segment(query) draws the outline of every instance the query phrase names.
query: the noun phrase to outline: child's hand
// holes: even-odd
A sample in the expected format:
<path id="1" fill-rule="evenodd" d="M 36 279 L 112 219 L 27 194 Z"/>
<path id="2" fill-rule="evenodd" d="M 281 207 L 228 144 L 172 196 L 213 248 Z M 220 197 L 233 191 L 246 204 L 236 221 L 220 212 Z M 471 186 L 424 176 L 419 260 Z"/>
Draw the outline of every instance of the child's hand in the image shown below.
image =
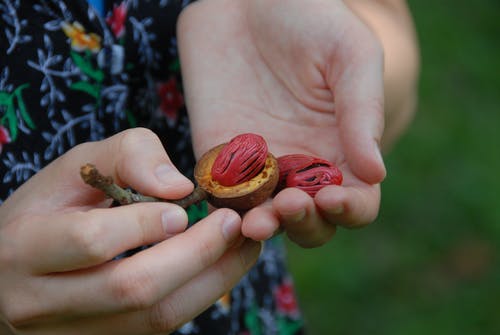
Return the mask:
<path id="1" fill-rule="evenodd" d="M 96 164 L 105 173 L 123 185 L 127 185 L 145 194 L 166 198 L 177 198 L 187 195 L 193 188 L 191 182 L 179 173 L 173 166 L 157 138 L 149 131 L 137 129 L 121 133 L 105 141 L 80 145 L 58 159 L 32 178 L 3 203 L 0 209 L 0 322 L 7 323 L 13 334 L 57 335 L 62 334 L 153 334 L 171 331 L 196 316 L 232 287 L 246 272 L 259 255 L 260 244 L 243 238 L 241 234 L 241 219 L 235 212 L 226 209 L 216 211 L 186 232 L 187 215 L 180 207 L 166 203 L 144 203 L 112 208 L 100 192 L 84 184 L 79 175 L 80 165 L 89 162 Z M 152 243 L 159 243 L 130 257 L 117 260 L 112 259 L 127 250 Z"/>

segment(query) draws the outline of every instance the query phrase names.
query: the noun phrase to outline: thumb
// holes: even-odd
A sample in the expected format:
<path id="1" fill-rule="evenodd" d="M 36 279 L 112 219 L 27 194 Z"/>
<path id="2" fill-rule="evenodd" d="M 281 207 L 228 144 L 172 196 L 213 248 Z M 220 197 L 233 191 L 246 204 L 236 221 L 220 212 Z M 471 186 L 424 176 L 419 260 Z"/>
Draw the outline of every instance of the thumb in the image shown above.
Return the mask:
<path id="1" fill-rule="evenodd" d="M 151 131 L 139 128 L 124 131 L 102 141 L 85 143 L 77 146 L 48 165 L 27 182 L 6 201 L 4 205 L 17 203 L 25 210 L 34 209 L 42 213 L 55 211 L 70 207 L 95 205 L 105 199 L 104 193 L 94 189 L 84 183 L 80 176 L 80 167 L 87 163 L 93 163 L 105 176 L 110 176 L 120 185 L 130 187 L 143 194 L 167 199 L 177 199 L 190 193 L 193 189 L 193 184 L 175 168 L 165 151 L 158 137 Z"/>
<path id="2" fill-rule="evenodd" d="M 337 114 L 340 132 L 340 140 L 345 151 L 347 163 L 358 178 L 370 184 L 380 183 L 385 177 L 386 172 L 379 146 L 384 127 L 383 56 L 382 48 L 373 35 L 364 27 L 359 27 L 359 31 L 353 28 L 349 43 L 354 45 L 345 45 L 339 52 L 339 60 L 335 67 L 342 69 L 330 75 L 331 85 L 334 89 L 335 106 Z"/>

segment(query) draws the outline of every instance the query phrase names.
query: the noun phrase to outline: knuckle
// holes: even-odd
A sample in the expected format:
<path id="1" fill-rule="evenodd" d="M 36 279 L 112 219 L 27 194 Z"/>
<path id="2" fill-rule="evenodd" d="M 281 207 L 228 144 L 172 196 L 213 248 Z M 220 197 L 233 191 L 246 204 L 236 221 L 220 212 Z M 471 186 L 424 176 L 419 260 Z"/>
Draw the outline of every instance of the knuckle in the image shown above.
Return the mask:
<path id="1" fill-rule="evenodd" d="M 150 237 L 154 234 L 149 230 L 153 229 L 151 227 L 151 221 L 155 222 L 151 217 L 150 213 L 155 211 L 152 209 L 148 211 L 138 211 L 137 215 L 136 224 L 138 229 L 137 238 L 140 244 L 142 245 L 146 244 L 150 242 Z"/>
<path id="2" fill-rule="evenodd" d="M 158 142 L 159 140 L 157 136 L 154 132 L 149 129 L 145 128 L 134 128 L 122 132 L 118 144 L 118 148 L 119 152 L 126 153 L 135 148 L 142 147 L 143 142 Z"/>
<path id="3" fill-rule="evenodd" d="M 0 224 L 0 272 L 5 273 L 4 271 L 15 269 L 23 262 L 19 260 L 23 258 L 23 249 L 26 249 L 23 245 L 23 238 L 20 238 L 21 234 L 25 234 L 32 222 L 38 222 L 43 220 L 42 216 L 40 215 L 23 214 L 7 222 Z"/>
<path id="4" fill-rule="evenodd" d="M 213 283 L 212 291 L 218 293 L 218 295 L 222 294 L 230 290 L 234 286 L 236 277 L 238 278 L 245 273 L 246 263 L 241 254 L 236 257 L 236 264 L 232 264 L 223 262 L 217 265 L 214 270 L 214 275 L 215 279 Z"/>
<path id="5" fill-rule="evenodd" d="M 166 332 L 168 333 L 173 331 L 181 326 L 183 322 L 183 318 L 179 309 L 178 305 L 174 304 L 174 302 L 170 300 L 167 300 L 151 309 L 147 322 L 150 329 L 155 332 Z"/>
<path id="6" fill-rule="evenodd" d="M 73 246 L 87 259 L 97 262 L 108 260 L 108 251 L 103 239 L 104 227 L 96 221 L 88 218 L 83 225 L 73 225 L 69 235 L 70 240 Z"/>
<path id="7" fill-rule="evenodd" d="M 218 258 L 215 251 L 215 247 L 212 243 L 205 239 L 206 240 L 201 240 L 198 245 L 198 250 L 199 260 L 201 268 L 206 268 L 212 265 L 216 260 Z"/>
<path id="8" fill-rule="evenodd" d="M 111 290 L 113 298 L 121 302 L 122 307 L 127 310 L 143 310 L 152 307 L 159 297 L 159 292 L 152 277 L 145 271 L 134 271 L 133 273 L 129 273 L 125 275 L 119 275 L 111 279 Z"/>
<path id="9" fill-rule="evenodd" d="M 21 329 L 27 326 L 32 322 L 42 316 L 42 313 L 37 309 L 33 303 L 20 303 L 12 304 L 13 303 L 7 304 L 3 303 L 0 305 L 1 311 L 3 318 L 8 324 L 17 329 Z M 16 295 L 16 301 L 20 300 L 19 299 L 19 295 Z"/>
<path id="10" fill-rule="evenodd" d="M 161 142 L 154 132 L 145 128 L 134 128 L 121 132 L 117 142 L 113 146 L 112 151 L 115 158 L 115 162 L 114 166 L 116 166 L 118 170 L 117 169 L 118 176 L 126 176 L 133 175 L 133 164 L 128 164 L 132 160 L 137 160 L 137 156 L 143 154 L 146 148 L 149 151 L 155 148 L 162 148 Z"/>

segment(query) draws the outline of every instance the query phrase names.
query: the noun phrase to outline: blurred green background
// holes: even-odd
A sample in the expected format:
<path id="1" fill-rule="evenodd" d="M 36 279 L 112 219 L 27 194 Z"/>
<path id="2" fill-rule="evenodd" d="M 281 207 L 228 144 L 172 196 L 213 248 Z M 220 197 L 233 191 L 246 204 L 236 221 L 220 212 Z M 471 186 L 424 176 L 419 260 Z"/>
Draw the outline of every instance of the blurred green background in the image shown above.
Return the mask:
<path id="1" fill-rule="evenodd" d="M 311 335 L 367 335 L 459 334 L 480 335 L 500 334 L 500 108 L 500 0 L 451 1 L 411 0 L 409 4 L 414 16 L 421 46 L 422 64 L 419 109 L 412 126 L 395 148 L 386 158 L 388 176 L 382 187 L 383 198 L 379 217 L 375 223 L 360 230 L 349 231 L 341 229 L 329 244 L 318 249 L 304 250 L 289 243 L 289 258 L 299 297 Z"/>

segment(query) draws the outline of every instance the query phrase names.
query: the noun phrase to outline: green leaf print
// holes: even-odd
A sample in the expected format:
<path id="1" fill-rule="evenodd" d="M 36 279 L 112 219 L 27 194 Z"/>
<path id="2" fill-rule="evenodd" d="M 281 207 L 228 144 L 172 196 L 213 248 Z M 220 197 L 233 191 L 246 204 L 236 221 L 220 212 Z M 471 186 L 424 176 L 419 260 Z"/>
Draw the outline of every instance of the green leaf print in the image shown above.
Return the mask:
<path id="1" fill-rule="evenodd" d="M 281 317 L 278 317 L 278 327 L 279 331 L 278 334 L 281 335 L 292 335 L 296 334 L 299 329 L 301 329 L 302 325 L 302 321 L 300 320 L 291 320 L 283 316 L 279 316 Z"/>
<path id="2" fill-rule="evenodd" d="M 15 114 L 14 104 L 12 103 L 7 106 L 7 113 L 6 113 L 10 134 L 12 142 L 13 141 L 15 141 L 17 137 L 18 133 L 18 122 L 16 117 Z"/>
<path id="3" fill-rule="evenodd" d="M 259 307 L 254 303 L 248 310 L 245 315 L 244 318 L 245 327 L 251 335 L 262 335 L 263 333 L 262 327 L 263 327 L 262 323 L 259 316 Z M 297 333 L 303 326 L 302 320 L 298 319 L 291 319 L 282 315 L 277 315 L 276 319 L 278 332 L 276 333 L 279 335 L 293 335 Z"/>
<path id="4" fill-rule="evenodd" d="M 172 62 L 169 66 L 169 70 L 173 72 L 180 72 L 180 61 L 178 58 Z"/>
<path id="5" fill-rule="evenodd" d="M 78 81 L 80 82 L 72 83 L 70 86 L 71 89 L 82 91 L 90 95 L 96 99 L 98 99 L 100 94 L 100 92 L 99 88 L 95 85 L 88 82 L 82 81 Z"/>
<path id="6" fill-rule="evenodd" d="M 35 129 L 36 128 L 33 121 L 32 120 L 27 111 L 27 109 L 21 94 L 21 91 L 26 88 L 29 87 L 29 84 L 24 84 L 20 86 L 14 91 L 14 94 L 17 99 L 21 116 L 25 122 L 31 129 Z"/>
<path id="7" fill-rule="evenodd" d="M 32 120 L 27 111 L 27 109 L 22 96 L 21 91 L 29 86 L 29 84 L 23 84 L 16 88 L 13 93 L 3 92 L 5 91 L 0 91 L 0 107 L 5 106 L 6 108 L 5 113 L 0 120 L 0 124 L 4 126 L 6 122 L 7 123 L 9 130 L 11 141 L 15 141 L 18 136 L 19 121 L 16 112 L 16 101 L 18 106 L 20 116 L 29 128 L 34 129 L 35 126 Z"/>
<path id="8" fill-rule="evenodd" d="M 247 311 L 244 317 L 244 322 L 246 327 L 250 333 L 252 335 L 262 335 L 261 322 L 259 318 L 258 312 L 259 310 L 258 306 L 254 303 L 251 308 Z"/>
<path id="9" fill-rule="evenodd" d="M 132 112 L 128 109 L 125 110 L 125 111 L 128 123 L 129 123 L 129 126 L 133 128 L 137 126 L 137 122 L 136 118 Z"/>
<path id="10" fill-rule="evenodd" d="M 9 93 L 1 91 L 0 92 L 0 106 L 9 104 L 10 102 L 11 97 Z"/>
<path id="11" fill-rule="evenodd" d="M 103 71 L 98 68 L 94 68 L 92 64 L 91 59 L 88 57 L 84 57 L 78 53 L 74 51 L 71 51 L 71 56 L 73 60 L 76 65 L 83 73 L 87 75 L 91 78 L 100 83 L 104 80 L 104 75 Z"/>

